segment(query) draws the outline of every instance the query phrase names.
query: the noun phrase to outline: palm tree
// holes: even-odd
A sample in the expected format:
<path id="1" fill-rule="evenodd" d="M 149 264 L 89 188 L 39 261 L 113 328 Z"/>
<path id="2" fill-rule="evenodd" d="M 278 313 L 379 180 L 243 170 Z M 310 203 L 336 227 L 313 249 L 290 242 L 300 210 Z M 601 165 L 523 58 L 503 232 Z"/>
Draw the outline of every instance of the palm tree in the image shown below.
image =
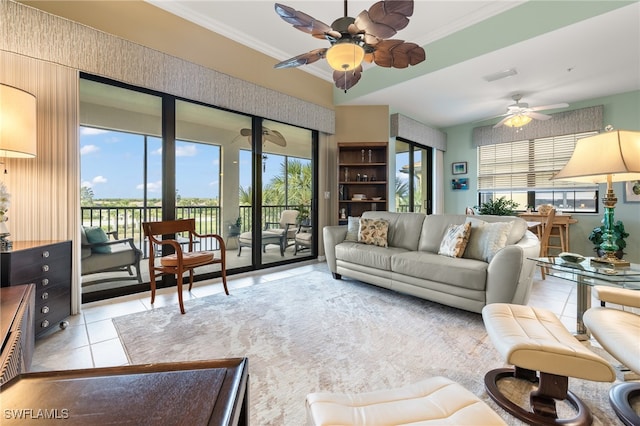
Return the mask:
<path id="1" fill-rule="evenodd" d="M 310 206 L 311 202 L 312 182 L 312 166 L 310 162 L 304 162 L 300 160 L 292 159 L 281 163 L 282 170 L 281 174 L 273 178 L 265 187 L 263 191 L 264 201 L 265 204 L 285 205 L 301 205 Z"/>

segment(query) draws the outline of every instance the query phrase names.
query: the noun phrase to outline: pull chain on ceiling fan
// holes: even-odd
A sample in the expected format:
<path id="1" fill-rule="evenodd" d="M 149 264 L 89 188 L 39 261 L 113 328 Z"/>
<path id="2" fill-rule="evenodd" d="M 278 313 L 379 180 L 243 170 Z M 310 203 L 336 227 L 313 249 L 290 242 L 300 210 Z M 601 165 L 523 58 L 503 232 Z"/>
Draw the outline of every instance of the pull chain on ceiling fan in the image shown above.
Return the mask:
<path id="1" fill-rule="evenodd" d="M 329 40 L 331 47 L 316 49 L 275 64 L 275 69 L 296 67 L 312 63 L 325 58 L 333 70 L 333 78 L 335 86 L 346 91 L 360 81 L 362 70 L 362 61 L 373 62 L 382 67 L 405 68 L 411 65 L 416 65 L 424 61 L 426 57 L 424 49 L 414 43 L 389 38 L 408 25 L 410 17 L 413 13 L 414 0 L 381 0 L 371 6 L 368 11 L 363 11 L 355 18 L 349 17 L 347 0 L 344 0 L 344 17 L 336 19 L 330 26 L 302 12 L 278 3 L 275 4 L 275 11 L 281 18 L 299 30 L 309 34 L 316 38 Z"/>

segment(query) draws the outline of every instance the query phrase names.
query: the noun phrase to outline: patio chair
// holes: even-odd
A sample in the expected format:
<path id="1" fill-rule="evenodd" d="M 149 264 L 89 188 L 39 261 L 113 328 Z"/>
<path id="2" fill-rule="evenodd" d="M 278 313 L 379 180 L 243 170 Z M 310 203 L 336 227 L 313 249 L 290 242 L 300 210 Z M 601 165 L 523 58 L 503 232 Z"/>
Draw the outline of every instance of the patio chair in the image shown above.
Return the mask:
<path id="1" fill-rule="evenodd" d="M 226 250 L 223 238 L 215 234 L 200 234 L 195 231 L 195 219 L 183 219 L 155 222 L 143 222 L 144 233 L 149 243 L 149 265 L 151 296 L 151 304 L 155 304 L 156 278 L 162 275 L 176 275 L 178 297 L 181 314 L 185 313 L 182 294 L 183 276 L 184 272 L 189 272 L 189 292 L 192 288 L 194 269 L 201 266 L 213 264 L 221 264 L 221 275 L 225 293 L 229 295 L 226 280 Z M 194 250 L 194 236 L 201 241 L 206 238 L 215 238 L 220 246 L 220 258 L 216 257 L 213 251 L 202 251 Z M 159 258 L 160 265 L 156 265 L 156 259 L 155 250 L 164 246 L 163 254 L 167 252 L 166 248 L 172 247 L 174 253 L 164 255 Z M 179 233 L 187 233 L 188 235 L 183 237 L 188 243 L 178 240 L 175 236 Z M 162 239 L 162 235 L 175 235 L 173 239 Z"/>
<path id="2" fill-rule="evenodd" d="M 109 272 L 128 272 L 126 276 L 109 276 L 96 280 L 92 280 L 82 285 L 89 285 L 107 282 L 137 279 L 138 283 L 142 283 L 139 263 L 142 257 L 142 252 L 134 245 L 133 238 L 119 239 L 117 231 L 106 232 L 99 227 L 89 227 L 81 226 L 81 273 L 83 277 L 88 275 Z M 131 266 L 135 267 L 136 275 L 132 272 Z"/>
<path id="3" fill-rule="evenodd" d="M 284 256 L 285 249 L 291 245 L 289 241 L 294 241 L 297 230 L 296 223 L 299 212 L 298 210 L 284 210 L 281 214 L 279 222 L 266 222 L 262 234 L 262 239 L 261 243 L 263 252 L 266 252 L 266 246 L 270 244 L 277 244 L 280 248 L 281 256 Z M 242 247 L 251 247 L 253 243 L 253 233 L 249 231 L 240 234 L 238 238 L 238 256 L 240 256 Z"/>

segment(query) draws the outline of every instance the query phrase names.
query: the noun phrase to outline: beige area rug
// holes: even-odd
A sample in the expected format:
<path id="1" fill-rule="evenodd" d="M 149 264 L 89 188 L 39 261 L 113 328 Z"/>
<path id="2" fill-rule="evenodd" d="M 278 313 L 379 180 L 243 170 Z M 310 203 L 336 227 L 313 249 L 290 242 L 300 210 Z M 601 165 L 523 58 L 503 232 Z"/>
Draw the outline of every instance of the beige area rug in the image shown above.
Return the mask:
<path id="1" fill-rule="evenodd" d="M 510 424 L 522 424 L 494 404 L 484 390 L 483 378 L 486 371 L 505 365 L 487 337 L 480 315 L 444 306 L 347 279 L 336 281 L 327 273 L 313 272 L 295 277 L 236 290 L 229 296 L 221 294 L 185 302 L 186 314 L 181 316 L 177 305 L 113 319 L 132 364 L 211 359 L 230 357 L 248 357 L 250 380 L 250 416 L 252 425 L 304 425 L 306 420 L 305 395 L 315 391 L 360 392 L 397 387 L 437 375 L 445 376 L 458 382 L 483 399 Z M 570 379 L 569 388 L 591 407 L 596 419 L 594 424 L 612 425 L 620 424 L 608 403 L 609 384 Z M 506 387 L 516 388 L 507 382 Z"/>

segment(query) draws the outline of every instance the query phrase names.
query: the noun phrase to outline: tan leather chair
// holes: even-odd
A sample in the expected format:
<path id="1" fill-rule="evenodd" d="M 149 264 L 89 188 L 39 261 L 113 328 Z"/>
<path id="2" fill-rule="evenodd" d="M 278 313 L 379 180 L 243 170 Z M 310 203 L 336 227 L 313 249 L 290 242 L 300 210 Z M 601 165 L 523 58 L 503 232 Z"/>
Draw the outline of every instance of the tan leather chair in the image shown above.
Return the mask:
<path id="1" fill-rule="evenodd" d="M 594 296 L 601 301 L 602 306 L 589 308 L 584 314 L 583 319 L 585 324 L 593 336 L 602 346 L 609 353 L 635 374 L 640 374 L 640 314 L 637 313 L 640 308 L 640 291 L 614 287 L 596 286 L 592 288 Z M 640 397 L 640 383 L 636 381 L 616 384 L 611 389 L 609 395 L 610 402 L 614 410 L 623 423 L 628 426 L 635 425 L 640 425 L 640 415 L 632 408 L 631 400 Z M 636 308 L 636 312 L 632 312 L 632 308 Z M 605 306 L 606 302 L 610 306 Z"/>
<path id="2" fill-rule="evenodd" d="M 185 313 L 182 294 L 183 276 L 184 272 L 189 272 L 189 292 L 192 288 L 194 268 L 211 264 L 221 264 L 222 283 L 226 294 L 229 295 L 226 280 L 226 250 L 223 238 L 215 234 L 198 234 L 195 229 L 195 219 L 176 220 L 153 222 L 146 222 L 142 224 L 145 236 L 149 242 L 149 265 L 151 296 L 151 304 L 155 302 L 156 282 L 157 277 L 167 274 L 176 276 L 179 303 L 181 314 Z M 210 238 L 216 239 L 220 248 L 220 257 L 216 257 L 212 251 L 200 251 L 194 250 L 195 236 L 199 239 Z M 176 239 L 161 239 L 165 235 L 174 235 L 180 233 L 188 233 L 184 238 L 188 240 L 188 244 Z M 173 253 L 164 255 L 167 250 L 160 249 L 163 255 L 159 260 L 159 266 L 156 262 L 156 247 L 172 248 Z M 187 246 L 183 248 L 183 243 Z"/>

